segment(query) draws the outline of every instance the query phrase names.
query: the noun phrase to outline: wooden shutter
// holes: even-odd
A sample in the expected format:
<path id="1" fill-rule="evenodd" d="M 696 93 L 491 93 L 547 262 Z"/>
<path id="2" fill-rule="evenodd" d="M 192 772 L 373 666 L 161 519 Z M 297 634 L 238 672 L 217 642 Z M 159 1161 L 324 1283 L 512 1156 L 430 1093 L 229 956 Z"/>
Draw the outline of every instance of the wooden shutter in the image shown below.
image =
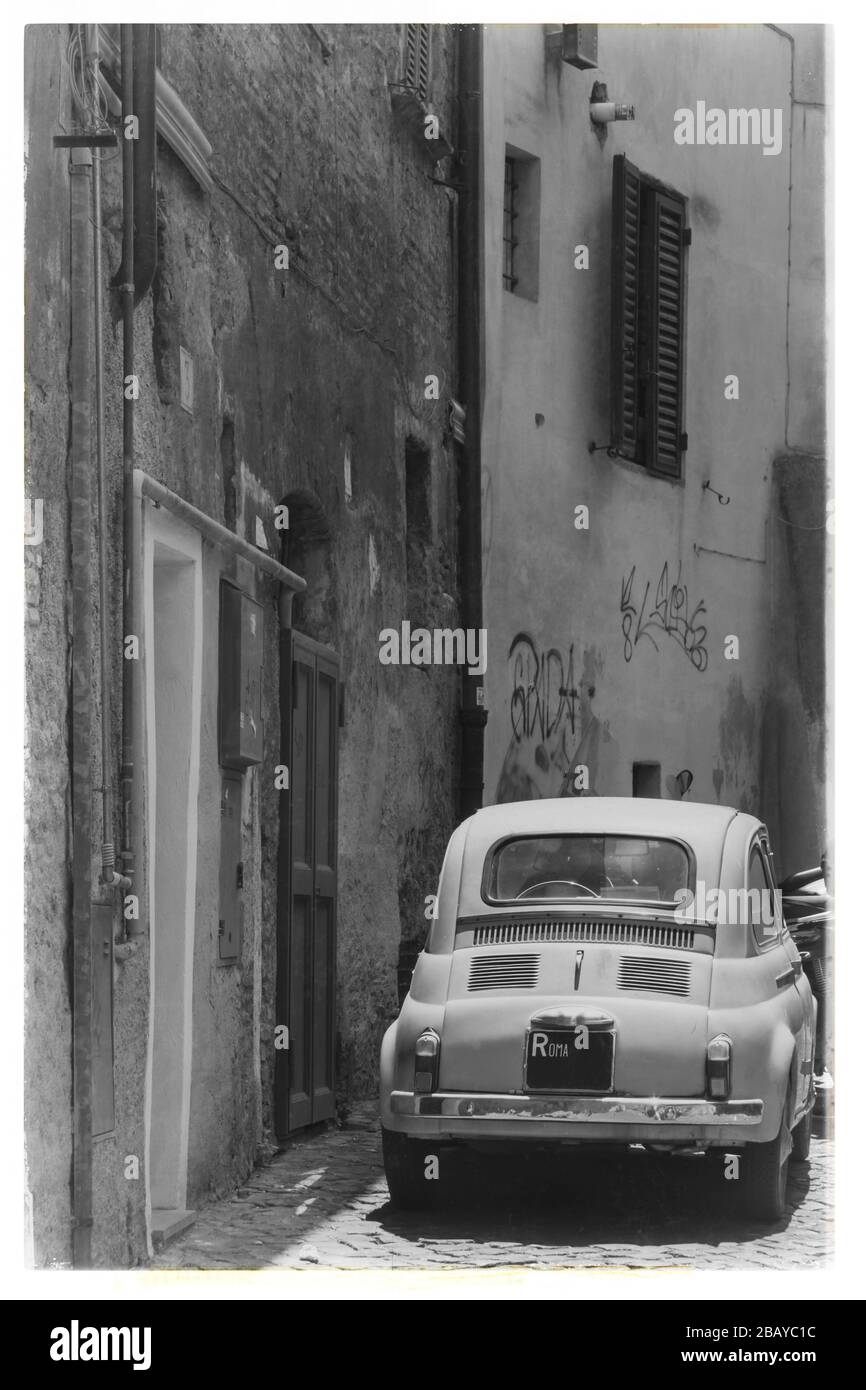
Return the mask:
<path id="1" fill-rule="evenodd" d="M 611 371 L 611 439 L 618 452 L 624 457 L 634 460 L 638 457 L 638 359 L 637 352 L 640 234 L 640 173 L 622 154 L 613 159 Z"/>
<path id="2" fill-rule="evenodd" d="M 647 467 L 672 477 L 680 477 L 682 455 L 685 442 L 683 435 L 683 390 L 684 368 L 686 208 L 684 202 L 659 190 L 647 190 L 646 224 L 648 256 L 643 267 L 647 298 L 647 335 L 646 428 L 645 462 Z"/>

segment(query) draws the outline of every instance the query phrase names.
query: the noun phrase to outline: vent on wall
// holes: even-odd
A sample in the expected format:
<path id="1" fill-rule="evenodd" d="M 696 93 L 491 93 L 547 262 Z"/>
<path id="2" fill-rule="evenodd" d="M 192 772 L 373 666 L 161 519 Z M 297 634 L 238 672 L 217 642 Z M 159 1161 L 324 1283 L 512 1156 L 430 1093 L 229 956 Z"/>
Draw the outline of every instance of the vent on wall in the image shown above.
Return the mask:
<path id="1" fill-rule="evenodd" d="M 476 927 L 473 936 L 473 946 L 544 942 L 592 942 L 651 945 L 671 949 L 694 949 L 694 930 L 644 921 L 576 919 L 561 918 L 542 921 L 532 920 L 512 920 Z"/>
<path id="2" fill-rule="evenodd" d="M 500 955 L 480 955 L 473 958 L 469 971 L 468 990 L 473 991 L 496 989 L 532 989 L 537 985 L 540 957 L 536 954 L 523 954 L 509 953 Z"/>
<path id="3" fill-rule="evenodd" d="M 667 960 L 650 957 L 624 956 L 620 962 L 617 977 L 617 987 L 622 990 L 640 990 L 687 996 L 690 990 L 691 963 L 685 960 Z"/>

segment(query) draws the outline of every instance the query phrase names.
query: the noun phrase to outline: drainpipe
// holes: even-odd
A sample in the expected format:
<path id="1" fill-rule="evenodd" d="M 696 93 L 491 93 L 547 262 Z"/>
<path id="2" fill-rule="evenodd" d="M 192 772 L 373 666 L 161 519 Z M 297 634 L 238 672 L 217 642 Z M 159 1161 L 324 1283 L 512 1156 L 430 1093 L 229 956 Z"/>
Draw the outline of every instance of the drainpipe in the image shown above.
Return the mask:
<path id="1" fill-rule="evenodd" d="M 97 538 L 100 649 L 99 654 L 102 822 L 101 881 L 103 885 L 113 887 L 128 886 L 128 881 L 115 871 L 113 772 L 111 741 L 112 722 L 111 717 L 110 606 L 108 580 L 108 487 L 105 464 L 104 439 L 104 374 L 102 273 L 101 156 L 98 149 L 93 160 L 92 192 L 95 419 L 97 496 Z M 91 24 L 88 28 L 88 60 L 92 69 L 93 86 L 97 87 L 99 66 L 98 27 Z"/>
<path id="2" fill-rule="evenodd" d="M 122 188 L 123 192 L 122 255 L 118 287 L 121 300 L 123 339 L 123 616 L 122 745 L 121 791 L 122 807 L 122 859 L 125 873 L 134 889 L 141 819 L 139 812 L 140 776 L 136 775 L 135 750 L 141 746 L 136 736 L 140 722 L 141 684 L 139 677 L 140 660 L 126 659 L 126 639 L 135 635 L 141 648 L 140 606 L 134 559 L 137 554 L 132 489 L 132 474 L 134 466 L 134 416 L 135 404 L 129 384 L 134 372 L 134 141 L 125 138 L 128 116 L 134 115 L 133 88 L 133 44 L 132 25 L 121 25 L 122 148 Z M 144 930 L 141 914 L 136 918 L 124 919 L 126 934 L 131 937 Z"/>
<path id="3" fill-rule="evenodd" d="M 156 144 L 156 25 L 132 25 L 132 103 L 139 125 L 138 141 L 133 142 L 134 226 L 133 270 L 131 277 L 135 285 L 134 302 L 136 306 L 147 293 L 152 283 L 157 261 Z"/>
<path id="4" fill-rule="evenodd" d="M 482 25 L 460 25 L 459 29 L 458 86 L 462 192 L 458 210 L 458 365 L 461 396 L 466 408 L 465 435 L 459 462 L 459 553 L 462 620 L 465 630 L 483 628 L 481 480 L 481 422 L 483 403 L 483 340 L 482 336 L 483 270 L 482 89 Z M 484 698 L 483 677 L 471 675 L 464 669 L 460 715 L 461 735 L 460 818 L 466 818 L 482 805 L 484 782 L 484 731 L 487 720 Z"/>
<path id="5" fill-rule="evenodd" d="M 795 106 L 795 39 L 791 33 L 774 24 L 765 26 L 788 42 L 790 49 L 789 137 L 788 186 L 787 268 L 786 307 L 786 393 L 785 397 L 784 438 L 785 450 L 789 448 L 789 431 L 791 380 L 790 357 L 790 320 L 792 265 L 792 217 L 793 195 L 793 152 L 794 138 L 793 121 Z"/>
<path id="6" fill-rule="evenodd" d="M 134 307 L 151 286 L 156 264 L 156 156 L 155 25 L 121 25 L 121 79 L 122 125 L 125 132 L 129 115 L 138 118 L 138 139 L 123 139 L 123 186 L 122 258 L 117 287 L 121 298 L 123 330 L 123 379 L 125 389 L 135 373 L 134 334 Z M 141 521 L 133 490 L 135 403 L 130 390 L 123 389 L 123 561 L 123 641 L 134 636 L 138 641 L 139 659 L 123 659 L 123 684 L 121 797 L 123 805 L 122 862 L 138 901 L 138 916 L 123 917 L 127 938 L 139 937 L 145 930 L 142 827 L 143 767 L 143 685 L 141 655 L 143 635 L 141 598 L 138 565 L 141 553 Z M 125 960 L 132 944 L 118 947 L 115 956 Z"/>
<path id="7" fill-rule="evenodd" d="M 91 497 L 92 439 L 91 400 L 92 386 L 93 263 L 90 232 L 92 159 L 89 149 L 79 148 L 70 151 L 70 371 L 71 435 L 70 506 L 72 593 L 72 709 L 71 713 L 72 775 L 72 944 L 73 966 L 72 1006 L 73 1056 L 72 1251 L 74 1268 L 90 1268 L 92 1217 L 92 1004 L 91 875 L 92 867 L 91 702 Z"/>

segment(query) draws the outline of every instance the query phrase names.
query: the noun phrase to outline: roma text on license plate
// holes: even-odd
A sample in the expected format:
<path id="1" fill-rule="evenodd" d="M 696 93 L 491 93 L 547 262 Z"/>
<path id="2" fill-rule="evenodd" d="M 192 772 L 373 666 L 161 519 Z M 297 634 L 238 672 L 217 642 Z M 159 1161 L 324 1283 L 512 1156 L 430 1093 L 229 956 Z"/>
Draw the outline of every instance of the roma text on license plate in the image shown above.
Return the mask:
<path id="1" fill-rule="evenodd" d="M 527 1043 L 526 1074 L 527 1089 L 548 1091 L 605 1092 L 612 1088 L 613 1033 L 609 1031 L 595 1031 L 583 1027 L 576 1029 L 533 1028 L 529 1031 Z"/>

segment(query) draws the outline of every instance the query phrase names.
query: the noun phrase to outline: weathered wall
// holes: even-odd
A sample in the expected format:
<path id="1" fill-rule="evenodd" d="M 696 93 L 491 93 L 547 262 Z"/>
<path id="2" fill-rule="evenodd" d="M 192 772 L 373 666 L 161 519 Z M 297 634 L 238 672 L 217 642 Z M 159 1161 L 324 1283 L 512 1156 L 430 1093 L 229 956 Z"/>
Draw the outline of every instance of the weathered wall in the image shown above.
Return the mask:
<path id="1" fill-rule="evenodd" d="M 71 1253 L 70 1202 L 71 1129 L 68 1118 L 71 1101 L 70 943 L 69 814 L 69 751 L 67 717 L 69 670 L 66 464 L 69 408 L 65 360 L 68 331 L 69 206 L 65 171 L 66 155 L 52 148 L 51 140 L 64 99 L 59 70 L 66 36 L 63 25 L 28 29 L 24 76 L 28 142 L 26 196 L 27 275 L 26 366 L 27 372 L 25 494 L 43 501 L 43 542 L 25 549 L 26 576 L 27 782 L 25 861 L 25 1018 L 27 1170 L 35 1257 L 43 1264 L 68 1261 Z"/>
<path id="2" fill-rule="evenodd" d="M 662 796 L 677 795 L 670 779 L 683 767 L 695 773 L 691 797 L 761 811 L 761 720 L 771 666 L 767 532 L 773 458 L 785 442 L 790 48 L 767 27 L 600 26 L 598 71 L 577 71 L 546 55 L 541 26 L 485 30 L 486 290 L 487 389 L 484 418 L 486 619 L 491 634 L 485 793 L 490 800 L 561 794 L 564 773 L 574 761 L 587 764 L 594 793 L 631 795 L 633 761 L 660 762 Z M 609 439 L 611 171 L 616 152 L 688 196 L 693 242 L 689 251 L 684 482 L 672 483 L 586 447 Z M 506 142 L 541 159 L 541 247 L 538 303 L 502 291 L 502 173 Z M 673 112 L 701 100 L 709 106 L 782 108 L 786 136 L 781 154 L 766 157 L 759 147 L 676 145 Z M 645 591 L 649 617 L 665 565 L 688 627 L 681 639 L 656 622 L 640 637 L 639 615 Z M 636 121 L 609 125 L 600 139 L 589 120 L 589 96 L 594 80 L 607 81 L 611 100 L 636 104 Z M 574 529 L 574 507 L 590 506 L 589 531 Z M 589 270 L 574 270 L 575 245 L 589 247 Z M 725 376 L 739 376 L 739 400 L 724 399 Z M 739 637 L 739 661 L 724 659 L 725 637 Z M 731 498 L 724 507 L 703 483 Z"/>
<path id="3" fill-rule="evenodd" d="M 163 26 L 161 68 L 213 145 L 218 188 L 209 198 L 161 140 L 159 150 L 159 266 L 152 291 L 136 311 L 137 465 L 253 542 L 259 517 L 272 554 L 281 554 L 274 505 L 303 491 L 317 499 L 329 529 L 330 575 L 326 627 L 310 633 L 336 646 L 346 687 L 346 723 L 340 733 L 338 982 L 339 1084 L 343 1096 L 373 1090 L 381 1032 L 395 1013 L 399 940 L 423 933 L 424 894 L 434 892 L 439 860 L 455 817 L 457 672 L 380 666 L 378 632 L 408 617 L 405 551 L 404 446 L 409 434 L 430 449 L 432 533 L 425 623 L 453 627 L 457 622 L 455 477 L 446 406 L 455 389 L 454 194 L 432 185 L 430 163 L 391 110 L 388 83 L 399 77 L 399 26 L 321 27 L 324 45 L 309 26 Z M 28 271 L 31 389 L 30 493 L 55 500 L 30 616 L 28 667 L 33 780 L 29 858 L 28 1140 L 38 1261 L 68 1258 L 70 1044 L 68 993 L 68 852 L 58 828 L 67 826 L 67 498 L 68 180 L 65 155 L 51 151 L 50 136 L 70 111 L 62 59 L 67 30 L 30 29 L 27 62 L 33 156 L 28 179 Z M 219 812 L 216 737 L 217 576 L 231 565 L 205 547 L 205 627 L 188 1200 L 191 1206 L 240 1179 L 272 1134 L 278 803 L 271 770 L 278 761 L 278 621 L 270 587 L 259 595 L 265 602 L 266 765 L 246 778 L 244 857 L 249 887 L 242 961 L 235 968 L 216 965 L 214 837 Z M 123 1178 L 125 1155 L 143 1156 L 149 987 L 147 937 L 139 951 L 115 970 L 116 1131 L 95 1145 L 95 1257 L 99 1264 L 124 1266 L 146 1257 L 144 1183 Z M 115 724 L 120 702 L 120 330 L 114 298 L 106 292 L 106 442 L 111 484 L 111 573 Z M 118 268 L 121 230 L 120 160 L 104 162 L 105 285 Z M 453 39 L 435 29 L 432 102 L 452 138 Z M 195 412 L 179 408 L 179 346 L 195 359 Z M 289 245 L 294 268 L 275 271 L 274 245 Z M 424 377 L 440 377 L 440 400 L 424 400 Z M 344 487 L 346 449 L 352 456 L 352 499 Z"/>

